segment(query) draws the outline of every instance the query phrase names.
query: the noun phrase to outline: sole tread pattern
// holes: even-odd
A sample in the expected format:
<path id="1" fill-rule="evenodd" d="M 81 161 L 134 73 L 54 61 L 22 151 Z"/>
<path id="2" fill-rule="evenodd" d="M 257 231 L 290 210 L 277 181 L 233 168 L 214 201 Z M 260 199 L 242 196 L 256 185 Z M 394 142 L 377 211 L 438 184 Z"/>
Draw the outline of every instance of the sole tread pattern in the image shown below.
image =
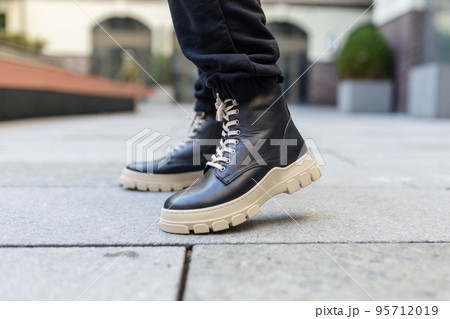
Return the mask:
<path id="1" fill-rule="evenodd" d="M 246 212 L 239 212 L 226 219 L 215 220 L 208 224 L 204 223 L 200 224 L 194 224 L 189 226 L 172 224 L 166 224 L 162 222 L 161 225 L 163 229 L 172 233 L 191 234 L 189 233 L 200 234 L 206 234 L 210 232 L 216 232 L 228 229 L 241 224 L 258 214 L 260 210 L 260 206 L 255 204 L 249 208 Z M 279 193 L 283 193 L 292 194 L 309 185 L 313 182 L 318 180 L 322 175 L 320 170 L 316 165 L 314 167 L 294 178 L 290 179 L 286 182 L 284 191 L 280 191 Z M 182 230 L 180 233 L 177 229 Z"/>
<path id="2" fill-rule="evenodd" d="M 155 192 L 167 192 L 178 191 L 190 186 L 198 180 L 203 175 L 203 171 L 197 171 L 175 174 L 155 174 L 153 175 L 145 173 L 133 171 L 124 167 L 120 179 L 120 185 L 132 190 Z"/>

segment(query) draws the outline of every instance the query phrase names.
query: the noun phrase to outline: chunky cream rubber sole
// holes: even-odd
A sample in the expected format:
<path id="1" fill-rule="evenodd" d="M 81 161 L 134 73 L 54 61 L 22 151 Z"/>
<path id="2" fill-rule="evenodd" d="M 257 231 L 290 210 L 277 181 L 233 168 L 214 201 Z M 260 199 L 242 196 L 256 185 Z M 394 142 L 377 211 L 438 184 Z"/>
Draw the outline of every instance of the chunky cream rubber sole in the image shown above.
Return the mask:
<path id="1" fill-rule="evenodd" d="M 231 226 L 236 226 L 255 216 L 260 210 L 260 206 L 272 197 L 281 193 L 293 194 L 302 188 L 307 186 L 321 177 L 321 172 L 317 164 L 310 153 L 308 152 L 292 164 L 284 168 L 274 168 L 269 171 L 266 176 L 249 191 L 245 194 L 236 199 L 226 203 L 206 208 L 186 210 L 182 210 L 162 209 L 162 214 L 160 220 L 160 225 L 162 230 L 170 233 L 183 234 L 188 234 L 192 231 L 196 234 L 207 233 L 211 230 L 215 232 L 227 229 Z"/>
<path id="2" fill-rule="evenodd" d="M 147 191 L 156 192 L 161 191 L 165 192 L 181 190 L 194 184 L 197 180 L 203 176 L 203 171 L 198 171 L 175 174 L 150 174 L 134 171 L 124 167 L 120 179 L 120 184 L 130 189 L 134 189 L 142 191 Z"/>

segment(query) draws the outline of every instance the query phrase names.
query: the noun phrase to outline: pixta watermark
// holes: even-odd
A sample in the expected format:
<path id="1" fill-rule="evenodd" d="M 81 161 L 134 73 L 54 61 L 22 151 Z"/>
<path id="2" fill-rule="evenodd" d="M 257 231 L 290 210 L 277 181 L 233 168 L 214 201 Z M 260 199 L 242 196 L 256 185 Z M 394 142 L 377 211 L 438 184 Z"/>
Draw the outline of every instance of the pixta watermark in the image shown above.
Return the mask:
<path id="1" fill-rule="evenodd" d="M 126 145 L 126 161 L 127 165 L 134 163 L 140 163 L 145 165 L 139 165 L 146 174 L 152 174 L 172 161 L 172 157 L 178 152 L 186 152 L 191 153 L 192 159 L 192 165 L 200 165 L 206 160 L 210 160 L 213 154 L 205 154 L 205 147 L 211 148 L 216 147 L 216 152 L 221 149 L 224 154 L 232 154 L 226 150 L 236 149 L 237 145 L 224 143 L 222 148 L 217 139 L 193 139 L 187 142 L 183 142 L 181 146 L 173 148 L 168 143 L 172 141 L 172 137 L 157 131 L 146 128 L 137 133 L 127 140 Z M 245 149 L 248 154 L 243 160 L 236 162 L 236 156 L 230 156 L 231 160 L 227 165 L 239 165 L 244 166 L 248 165 L 254 161 L 259 165 L 268 165 L 265 159 L 265 154 L 269 152 L 279 157 L 278 163 L 283 166 L 288 165 L 289 159 L 294 156 L 298 156 L 306 151 L 306 147 L 320 166 L 326 166 L 325 161 L 313 139 L 307 138 L 303 146 L 302 151 L 298 155 L 294 151 L 299 140 L 293 139 L 259 139 L 255 140 L 245 139 L 238 139 Z"/>

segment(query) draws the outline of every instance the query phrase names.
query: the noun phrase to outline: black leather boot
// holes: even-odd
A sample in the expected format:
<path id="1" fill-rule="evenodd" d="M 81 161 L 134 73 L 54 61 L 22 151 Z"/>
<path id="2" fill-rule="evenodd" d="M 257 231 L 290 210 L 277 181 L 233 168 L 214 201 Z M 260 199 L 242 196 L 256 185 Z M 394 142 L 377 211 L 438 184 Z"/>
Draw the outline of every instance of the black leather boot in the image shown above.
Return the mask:
<path id="1" fill-rule="evenodd" d="M 143 191 L 165 191 L 180 190 L 191 185 L 197 180 L 203 176 L 203 171 L 207 162 L 207 157 L 214 153 L 220 139 L 222 130 L 220 125 L 215 119 L 215 115 L 202 112 L 197 112 L 196 116 L 191 128 L 188 138 L 181 144 L 173 148 L 167 163 L 160 167 L 161 159 L 156 160 L 148 163 L 134 163 L 124 168 L 121 175 L 120 180 L 121 185 L 131 189 L 135 189 Z"/>
<path id="2" fill-rule="evenodd" d="M 189 234 L 191 230 L 195 233 L 204 233 L 223 230 L 241 224 L 258 213 L 261 205 L 272 197 L 283 192 L 291 194 L 317 180 L 321 175 L 320 169 L 307 149 L 303 139 L 293 123 L 282 93 L 281 85 L 276 87 L 265 93 L 240 103 L 234 100 L 221 101 L 218 96 L 216 104 L 217 120 L 221 120 L 223 126 L 222 139 L 216 153 L 207 164 L 204 177 L 196 184 L 183 191 L 178 192 L 168 198 L 163 207 L 160 222 L 161 227 L 164 231 L 172 233 Z"/>

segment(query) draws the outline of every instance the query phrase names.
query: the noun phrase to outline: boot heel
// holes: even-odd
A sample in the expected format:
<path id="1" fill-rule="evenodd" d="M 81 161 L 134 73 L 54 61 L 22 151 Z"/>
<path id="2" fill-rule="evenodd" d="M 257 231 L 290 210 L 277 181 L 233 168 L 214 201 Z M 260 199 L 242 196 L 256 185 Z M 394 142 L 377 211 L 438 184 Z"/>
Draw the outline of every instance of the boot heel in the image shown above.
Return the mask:
<path id="1" fill-rule="evenodd" d="M 286 188 L 285 193 L 290 195 L 309 185 L 313 182 L 317 181 L 322 175 L 320 169 L 317 164 L 314 160 L 308 151 L 305 155 L 294 163 L 291 169 L 293 170 L 292 174 L 296 175 L 295 178 L 289 179 L 286 183 Z M 300 169 L 300 174 L 298 173 Z"/>
<path id="2" fill-rule="evenodd" d="M 317 181 L 322 175 L 321 170 L 318 168 L 320 167 L 316 167 L 311 170 L 311 178 L 313 182 Z"/>

